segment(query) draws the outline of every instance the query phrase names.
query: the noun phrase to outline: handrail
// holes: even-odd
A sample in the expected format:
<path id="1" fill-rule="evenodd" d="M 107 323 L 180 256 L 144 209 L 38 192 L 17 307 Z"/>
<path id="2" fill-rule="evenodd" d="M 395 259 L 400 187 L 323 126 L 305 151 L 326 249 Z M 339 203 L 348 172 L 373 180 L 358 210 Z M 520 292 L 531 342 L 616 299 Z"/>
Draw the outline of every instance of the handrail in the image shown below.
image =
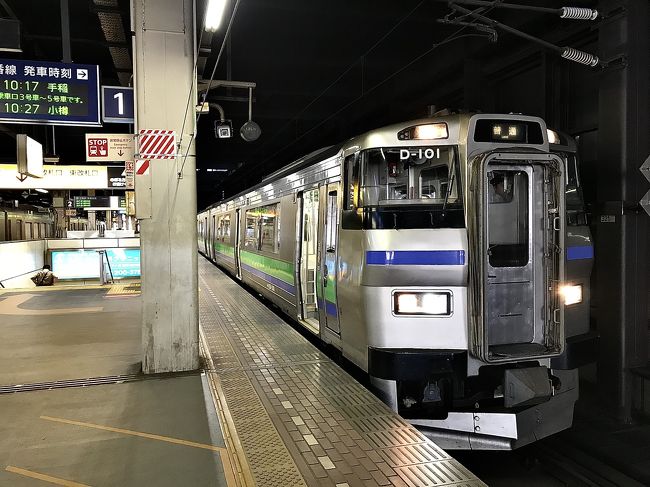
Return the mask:
<path id="1" fill-rule="evenodd" d="M 0 280 L 0 288 L 6 289 L 4 285 L 2 283 L 3 281 L 7 281 L 21 276 L 42 270 L 42 268 L 40 268 L 20 274 L 12 277 L 1 279 Z"/>

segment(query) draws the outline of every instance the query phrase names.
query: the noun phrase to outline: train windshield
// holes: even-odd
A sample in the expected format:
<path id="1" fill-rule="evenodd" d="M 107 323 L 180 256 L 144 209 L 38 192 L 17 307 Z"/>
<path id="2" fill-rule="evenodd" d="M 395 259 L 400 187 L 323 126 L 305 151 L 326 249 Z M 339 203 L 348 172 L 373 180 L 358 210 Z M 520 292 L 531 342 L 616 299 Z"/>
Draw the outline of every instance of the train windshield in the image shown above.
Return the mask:
<path id="1" fill-rule="evenodd" d="M 458 169 L 455 163 L 455 151 L 452 146 L 437 147 L 389 148 L 370 149 L 363 152 L 362 157 L 361 198 L 363 206 L 413 204 L 455 204 L 460 202 L 458 178 L 456 173 Z"/>
<path id="2" fill-rule="evenodd" d="M 464 227 L 464 222 L 457 150 L 455 146 L 375 148 L 362 151 L 360 160 L 359 205 L 364 208 L 364 228 L 423 228 Z"/>

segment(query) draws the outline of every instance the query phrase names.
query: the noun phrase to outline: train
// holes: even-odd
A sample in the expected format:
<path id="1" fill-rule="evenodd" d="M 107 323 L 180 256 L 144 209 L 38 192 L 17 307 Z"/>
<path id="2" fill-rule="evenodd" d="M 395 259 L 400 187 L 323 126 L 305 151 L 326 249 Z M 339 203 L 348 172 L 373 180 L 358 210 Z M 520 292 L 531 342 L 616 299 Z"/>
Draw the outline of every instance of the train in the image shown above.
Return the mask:
<path id="1" fill-rule="evenodd" d="M 231 198 L 213 204 L 197 215 L 198 247 L 204 256 L 272 302 L 292 319 L 366 373 L 377 396 L 443 448 L 511 450 L 571 427 L 578 392 L 578 368 L 592 361 L 597 339 L 589 330 L 589 279 L 593 262 L 593 246 L 579 186 L 577 151 L 570 138 L 548 129 L 542 118 L 516 114 L 459 113 L 390 125 L 316 151 L 269 175 L 258 185 Z"/>
<path id="2" fill-rule="evenodd" d="M 55 216 L 52 210 L 30 205 L 17 205 L 19 206 L 4 207 L 0 206 L 0 242 L 7 241 L 34 240 L 54 237 L 55 231 Z"/>

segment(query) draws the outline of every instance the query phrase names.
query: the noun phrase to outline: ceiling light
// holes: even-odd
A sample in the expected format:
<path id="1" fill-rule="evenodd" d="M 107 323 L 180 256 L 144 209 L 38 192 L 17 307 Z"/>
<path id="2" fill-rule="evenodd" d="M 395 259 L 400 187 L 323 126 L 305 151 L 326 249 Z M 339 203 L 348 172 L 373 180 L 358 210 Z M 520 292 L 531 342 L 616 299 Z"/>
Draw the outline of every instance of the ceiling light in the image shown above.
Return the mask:
<path id="1" fill-rule="evenodd" d="M 49 193 L 49 191 L 45 189 L 37 188 L 34 190 L 40 193 Z"/>
<path id="2" fill-rule="evenodd" d="M 219 27 L 221 23 L 226 6 L 227 0 L 209 0 L 205 16 L 205 30 L 212 32 L 216 31 Z"/>

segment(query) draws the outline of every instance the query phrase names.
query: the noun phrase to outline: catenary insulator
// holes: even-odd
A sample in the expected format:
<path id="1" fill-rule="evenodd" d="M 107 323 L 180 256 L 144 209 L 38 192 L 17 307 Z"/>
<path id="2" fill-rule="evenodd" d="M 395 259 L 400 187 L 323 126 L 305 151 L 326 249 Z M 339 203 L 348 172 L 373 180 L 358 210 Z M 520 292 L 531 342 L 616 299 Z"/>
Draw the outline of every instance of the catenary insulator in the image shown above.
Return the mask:
<path id="1" fill-rule="evenodd" d="M 593 67 L 597 66 L 599 63 L 599 58 L 596 56 L 586 52 L 582 51 L 569 47 L 565 47 L 561 55 L 565 59 Z"/>
<path id="2" fill-rule="evenodd" d="M 598 11 L 594 9 L 577 7 L 563 7 L 559 10 L 561 10 L 560 17 L 564 19 L 587 20 L 595 20 L 598 16 Z"/>

